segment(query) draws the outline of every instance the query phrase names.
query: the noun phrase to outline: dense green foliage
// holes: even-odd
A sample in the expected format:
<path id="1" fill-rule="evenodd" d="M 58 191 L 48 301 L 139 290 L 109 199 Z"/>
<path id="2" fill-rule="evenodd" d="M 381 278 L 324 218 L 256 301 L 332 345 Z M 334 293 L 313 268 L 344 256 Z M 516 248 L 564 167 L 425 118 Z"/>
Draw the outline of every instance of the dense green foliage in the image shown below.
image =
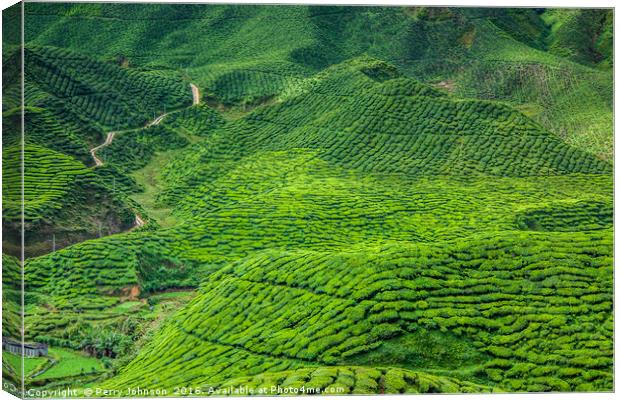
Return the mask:
<path id="1" fill-rule="evenodd" d="M 134 224 L 136 206 L 115 189 L 117 178 L 121 188 L 130 178 L 123 174 L 114 177 L 111 182 L 86 168 L 94 163 L 88 149 L 103 138 L 107 130 L 121 128 L 138 128 L 165 110 L 189 105 L 191 94 L 187 83 L 176 75 L 164 76 L 151 72 L 132 69 L 88 57 L 68 50 L 46 46 L 29 45 L 25 49 L 25 78 L 24 148 L 25 214 L 29 233 L 26 237 L 27 256 L 37 255 L 87 239 L 126 230 Z M 3 142 L 7 149 L 3 155 L 6 167 L 3 171 L 5 182 L 3 221 L 7 232 L 6 251 L 17 256 L 19 242 L 17 233 L 21 210 L 21 110 L 18 106 L 20 81 L 16 75 L 18 51 L 9 50 L 6 71 L 8 75 L 3 105 Z"/>
<path id="2" fill-rule="evenodd" d="M 19 230 L 22 214 L 22 161 L 23 163 L 23 190 L 24 194 L 23 215 L 27 232 L 24 239 L 27 247 L 25 251 L 27 256 L 38 255 L 77 241 L 117 232 L 131 226 L 134 218 L 131 209 L 117 196 L 108 189 L 99 177 L 75 158 L 38 145 L 26 145 L 23 149 L 19 146 L 8 147 L 3 152 L 3 179 L 6 190 L 3 191 L 3 227 L 8 234 L 4 238 L 5 252 L 19 256 Z"/>
<path id="3" fill-rule="evenodd" d="M 447 331 L 470 344 L 460 372 L 445 371 L 452 357 L 445 353 L 432 363 L 394 362 L 401 367 L 434 371 L 506 390 L 590 390 L 606 388 L 610 382 L 611 238 L 611 169 L 606 163 L 564 144 L 512 109 L 491 103 L 455 100 L 399 75 L 391 66 L 365 57 L 331 68 L 308 81 L 300 92 L 275 105 L 264 107 L 215 129 L 201 141 L 186 148 L 162 171 L 163 195 L 186 223 L 168 230 L 115 237 L 85 243 L 27 263 L 31 288 L 52 294 L 44 302 L 68 310 L 111 307 L 102 293 L 138 285 L 146 291 L 203 284 L 199 296 L 168 323 L 110 385 L 159 385 L 169 389 L 189 378 L 175 370 L 192 371 L 189 360 L 196 364 L 193 384 L 213 383 L 240 376 L 292 370 L 309 365 L 354 365 L 373 360 L 372 352 L 404 333 Z M 518 360 L 537 372 L 518 376 L 507 368 Z M 216 366 L 225 361 L 237 365 L 224 373 Z M 425 130 L 441 129 L 444 134 L 425 137 Z M 329 89 L 339 87 L 340 96 L 334 100 Z M 64 275 L 69 269 L 76 280 L 67 281 Z M 426 345 L 413 345 L 413 355 Z M 548 232 L 517 233 L 523 229 Z M 433 121 L 426 126 L 413 121 Z"/>
<path id="4" fill-rule="evenodd" d="M 22 273 L 19 260 L 3 253 L 2 256 L 2 336 L 11 337 L 20 337 L 21 327 L 21 319 L 20 315 L 22 307 L 21 291 Z"/>
<path id="5" fill-rule="evenodd" d="M 27 146 L 22 150 L 18 145 L 5 150 L 3 156 L 4 172 L 3 179 L 9 187 L 20 187 L 21 175 L 20 164 L 23 158 L 24 170 L 29 171 L 24 176 L 24 218 L 28 221 L 36 221 L 44 217 L 43 211 L 51 212 L 54 208 L 58 209 L 62 207 L 61 199 L 66 199 L 71 186 L 76 180 L 85 179 L 91 172 L 71 157 L 36 146 Z M 4 206 L 4 219 L 18 219 L 21 214 L 21 192 L 7 191 L 3 200 Z M 47 185 L 42 185 L 42 180 Z"/>
<path id="6" fill-rule="evenodd" d="M 482 364 L 474 357 L 470 378 L 494 383 L 505 389 L 535 391 L 600 390 L 611 384 L 612 348 L 608 339 L 612 333 L 611 306 L 611 237 L 603 231 L 595 234 L 556 234 L 551 236 L 529 233 L 475 238 L 476 246 L 458 241 L 441 246 L 416 246 L 392 245 L 346 253 L 266 252 L 226 267 L 211 276 L 198 295 L 125 370 L 112 384 L 121 386 L 130 384 L 174 386 L 184 381 L 196 385 L 215 382 L 235 375 L 239 362 L 224 371 L 217 367 L 223 362 L 233 362 L 238 357 L 254 357 L 250 374 L 312 363 L 334 365 L 348 363 L 350 357 L 374 350 L 383 340 L 421 329 L 448 331 L 468 341 L 492 358 Z M 426 364 L 409 366 L 425 369 L 433 366 Z M 184 374 L 174 374 L 175 369 L 182 369 Z M 171 374 L 162 375 L 164 369 Z"/>
<path id="7" fill-rule="evenodd" d="M 612 77 L 611 73 L 612 15 L 611 10 L 553 10 L 481 8 L 435 8 L 288 6 L 249 6 L 227 5 L 181 6 L 160 4 L 147 7 L 131 4 L 98 5 L 62 4 L 30 4 L 26 6 L 27 41 L 66 48 L 134 66 L 160 69 L 165 72 L 179 68 L 204 88 L 205 96 L 226 104 L 258 104 L 280 96 L 298 85 L 299 81 L 329 66 L 365 53 L 394 63 L 409 76 L 431 83 L 443 83 L 457 95 L 493 100 L 501 99 L 521 107 L 559 137 L 589 152 L 611 158 L 612 142 Z M 115 34 L 123 31 L 122 40 Z M 145 21 L 157 20 L 152 26 Z"/>
<path id="8" fill-rule="evenodd" d="M 185 109 L 179 112 L 173 113 L 166 117 L 162 124 L 179 130 L 183 133 L 197 136 L 209 134 L 212 130 L 221 126 L 224 122 L 223 118 L 217 111 L 206 105 L 197 105 Z"/>
<path id="9" fill-rule="evenodd" d="M 613 14 L 611 10 L 604 11 L 588 9 L 581 10 L 574 9 L 572 10 L 549 10 L 544 13 L 543 18 L 551 27 L 551 33 L 547 40 L 551 52 L 559 55 L 568 57 L 586 65 L 591 64 L 608 67 L 613 64 Z"/>
<path id="10" fill-rule="evenodd" d="M 162 124 L 153 126 L 135 131 L 124 133 L 120 133 L 113 143 L 100 151 L 98 156 L 105 162 L 109 162 L 126 170 L 132 170 L 141 168 L 147 165 L 154 154 L 158 151 L 169 150 L 183 147 L 188 144 L 188 140 L 174 131 L 166 127 Z"/>
<path id="11" fill-rule="evenodd" d="M 236 395 L 237 388 L 241 387 L 256 394 L 269 395 L 283 395 L 326 394 L 330 395 L 345 394 L 424 393 L 463 393 L 490 392 L 489 388 L 469 382 L 461 381 L 454 379 L 394 368 L 342 367 L 314 367 L 276 373 L 267 373 L 254 376 L 232 379 L 205 390 L 205 394 L 226 395 Z"/>
<path id="12" fill-rule="evenodd" d="M 14 77 L 17 60 L 11 42 L 3 55 L 8 73 L 4 117 L 4 228 L 16 238 L 20 219 L 20 163 L 24 160 L 26 239 L 31 241 L 24 265 L 26 340 L 47 343 L 53 349 L 46 363 L 30 362 L 29 385 L 57 388 L 74 379 L 78 387 L 167 389 L 183 386 L 201 390 L 177 395 L 234 394 L 226 391 L 240 386 L 272 395 L 272 387 L 337 394 L 521 391 L 608 391 L 613 387 L 613 173 L 611 161 L 611 14 L 604 10 L 574 10 L 171 5 L 27 3 L 25 147 L 20 149 L 20 112 Z M 5 335 L 18 334 L 20 264 L 5 255 Z M 200 88 L 200 104 L 190 105 L 191 82 Z M 68 232 L 56 249 L 50 248 L 50 236 L 61 238 Z M 10 363 L 5 363 L 5 375 L 16 376 Z M 91 154 L 112 130 L 111 140 Z"/>
<path id="13" fill-rule="evenodd" d="M 26 93 L 26 103 L 46 107 L 56 114 L 63 125 L 70 126 L 71 122 L 80 123 L 90 127 L 100 126 L 106 129 L 132 127 L 146 123 L 154 113 L 159 114 L 167 108 L 177 107 L 190 102 L 189 94 L 186 87 L 180 79 L 165 78 L 161 76 L 124 68 L 120 66 L 102 62 L 62 49 L 47 47 L 27 46 L 25 55 L 26 59 L 25 69 L 28 86 Z"/>

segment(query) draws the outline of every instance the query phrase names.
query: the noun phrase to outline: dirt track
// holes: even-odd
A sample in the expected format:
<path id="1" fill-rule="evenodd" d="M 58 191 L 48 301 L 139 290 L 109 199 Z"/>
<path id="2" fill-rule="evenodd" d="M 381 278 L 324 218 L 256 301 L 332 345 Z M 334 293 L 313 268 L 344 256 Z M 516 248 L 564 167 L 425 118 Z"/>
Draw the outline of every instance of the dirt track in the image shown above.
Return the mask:
<path id="1" fill-rule="evenodd" d="M 112 132 L 114 131 L 108 133 L 105 140 L 102 144 L 91 149 L 90 152 L 95 162 L 96 166 L 101 166 L 103 165 L 103 161 L 102 161 L 96 156 L 96 152 L 100 149 L 107 146 L 112 143 L 112 141 L 116 132 Z"/>
<path id="2" fill-rule="evenodd" d="M 190 83 L 190 84 L 192 91 L 193 101 L 193 105 L 198 105 L 200 102 L 200 95 L 199 88 L 195 85 L 192 83 Z"/>
<path id="3" fill-rule="evenodd" d="M 109 146 L 112 142 L 117 131 L 110 131 L 106 136 L 105 141 L 101 144 L 89 150 L 97 168 L 101 166 L 105 163 L 96 155 L 97 151 L 105 147 Z M 191 82 L 190 85 L 192 92 L 193 101 L 192 105 L 196 105 L 200 103 L 200 95 L 199 88 Z M 170 113 L 164 113 L 153 120 L 146 124 L 146 127 L 157 125 Z M 145 225 L 144 221 L 136 212 L 135 217 L 135 224 L 132 230 L 141 227 Z"/>
<path id="4" fill-rule="evenodd" d="M 96 152 L 101 149 L 111 144 L 113 140 L 115 135 L 119 131 L 112 131 L 107 134 L 105 141 L 101 144 L 89 150 L 93 158 L 96 167 L 102 166 L 104 164 L 103 161 L 96 156 Z M 192 93 L 193 101 L 192 105 L 196 105 L 200 103 L 200 92 L 198 87 L 192 83 L 190 83 Z M 145 125 L 147 127 L 157 125 L 170 113 L 164 113 Z"/>

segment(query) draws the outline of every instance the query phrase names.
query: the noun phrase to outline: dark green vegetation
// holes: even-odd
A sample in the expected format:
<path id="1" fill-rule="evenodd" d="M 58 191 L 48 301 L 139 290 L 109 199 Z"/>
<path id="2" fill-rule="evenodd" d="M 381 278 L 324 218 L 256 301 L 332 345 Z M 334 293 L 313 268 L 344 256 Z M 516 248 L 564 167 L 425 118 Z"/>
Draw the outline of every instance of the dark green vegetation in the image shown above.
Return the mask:
<path id="1" fill-rule="evenodd" d="M 9 337 L 19 337 L 21 323 L 20 318 L 21 290 L 21 270 L 19 260 L 3 253 L 2 258 L 2 283 L 3 287 L 2 298 L 3 310 L 2 317 L 3 321 L 2 326 L 2 335 Z"/>
<path id="2" fill-rule="evenodd" d="M 168 109 L 187 105 L 192 101 L 186 84 L 178 77 L 166 77 L 148 71 L 134 70 L 96 60 L 67 50 L 45 46 L 28 46 L 25 50 L 25 150 L 23 155 L 25 188 L 26 256 L 39 255 L 80 241 L 126 230 L 134 224 L 134 207 L 116 187 L 116 178 L 100 171 L 92 171 L 88 169 L 94 162 L 89 150 L 104 139 L 107 131 L 139 127 Z M 18 230 L 20 222 L 21 202 L 20 167 L 21 163 L 19 90 L 18 67 L 19 50 L 8 46 L 4 69 L 8 74 L 3 106 L 4 145 L 7 149 L 2 157 L 6 166 L 3 172 L 7 189 L 4 193 L 3 226 L 6 231 L 5 250 L 14 256 L 19 254 Z M 119 187 L 125 178 L 119 176 Z"/>
<path id="3" fill-rule="evenodd" d="M 28 384 L 56 388 L 73 381 L 76 387 L 173 389 L 177 386 L 199 388 L 206 395 L 241 385 L 257 390 L 313 388 L 327 394 L 514 391 L 599 391 L 612 389 L 613 167 L 609 160 L 611 137 L 611 18 L 608 11 L 199 6 L 195 5 L 27 4 L 27 55 L 42 73 L 26 77 L 33 90 L 26 119 L 26 218 L 29 230 L 42 235 L 89 221 L 91 232 L 105 220 L 110 227 L 102 236 L 26 259 L 26 339 L 51 344 L 59 364 L 38 375 L 30 374 Z M 19 146 L 8 137 L 5 155 L 5 186 L 18 187 Z M 12 192 L 5 197 L 5 222 L 19 218 L 19 197 Z M 88 149 L 102 143 L 109 130 L 117 131 L 111 143 L 95 152 L 104 165 L 96 167 Z M 190 106 L 190 81 L 200 86 L 202 104 Z M 18 125 L 14 105 L 5 107 L 5 124 Z M 137 215 L 147 224 L 132 230 Z M 17 269 L 15 259 L 5 256 L 5 263 Z M 157 125 L 146 124 L 165 111 Z M 76 93 L 71 101 L 59 93 Z"/>
<path id="4" fill-rule="evenodd" d="M 133 211 L 119 197 L 114 195 L 96 173 L 72 157 L 38 145 L 26 145 L 23 150 L 20 146 L 12 146 L 5 148 L 3 156 L 3 182 L 10 188 L 19 188 L 21 184 L 21 156 L 23 156 L 25 172 L 24 177 L 24 217 L 27 234 L 25 238 L 26 248 L 25 253 L 27 257 L 44 253 L 63 247 L 73 242 L 109 234 L 132 226 L 134 219 Z M 21 191 L 8 190 L 4 193 L 3 204 L 4 227 L 6 234 L 4 249 L 10 254 L 19 255 L 20 242 L 11 241 L 12 237 L 18 240 L 21 221 Z"/>
<path id="5" fill-rule="evenodd" d="M 205 100 L 228 105 L 251 106 L 275 99 L 296 88 L 301 80 L 329 66 L 365 53 L 395 64 L 406 74 L 424 82 L 437 84 L 460 96 L 506 101 L 522 109 L 557 136 L 582 149 L 609 159 L 612 153 L 612 10 L 578 10 L 405 8 L 357 7 L 260 7 L 230 6 L 110 5 L 45 4 L 27 7 L 27 38 L 35 43 L 73 49 L 83 53 L 134 66 L 158 67 L 165 71 L 180 70 L 192 77 L 205 93 Z M 92 40 L 91 31 L 97 31 L 97 40 Z"/>

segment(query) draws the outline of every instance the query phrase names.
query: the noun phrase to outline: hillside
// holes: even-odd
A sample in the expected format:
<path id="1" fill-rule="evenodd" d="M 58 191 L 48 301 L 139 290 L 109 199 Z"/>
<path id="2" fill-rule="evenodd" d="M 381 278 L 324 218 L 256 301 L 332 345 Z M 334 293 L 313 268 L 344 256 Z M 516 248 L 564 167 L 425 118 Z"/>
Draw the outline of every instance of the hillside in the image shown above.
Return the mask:
<path id="1" fill-rule="evenodd" d="M 104 187 L 96 175 L 75 159 L 68 156 L 43 147 L 28 145 L 23 150 L 18 146 L 12 146 L 4 150 L 3 159 L 3 181 L 8 189 L 3 192 L 3 227 L 5 234 L 4 251 L 19 257 L 19 235 L 22 213 L 21 191 L 9 189 L 21 188 L 21 163 L 23 154 L 23 165 L 26 172 L 23 176 L 24 197 L 23 210 L 24 225 L 28 232 L 25 238 L 26 257 L 49 252 L 54 248 L 60 248 L 72 243 L 105 234 L 116 233 L 110 229 L 126 229 L 132 225 L 134 217 L 130 209 Z"/>
<path id="2" fill-rule="evenodd" d="M 565 144 L 519 113 L 502 104 L 480 101 L 456 100 L 413 80 L 401 77 L 393 66 L 374 59 L 362 58 L 334 66 L 299 85 L 299 94 L 272 106 L 262 108 L 214 132 L 204 144 L 192 148 L 164 170 L 165 181 L 174 184 L 163 194 L 177 204 L 187 200 L 188 207 L 195 207 L 213 195 L 219 185 L 209 186 L 194 196 L 199 182 L 220 176 L 231 166 L 237 167 L 243 158 L 253 156 L 260 160 L 282 151 L 295 148 L 311 157 L 343 168 L 378 173 L 396 173 L 408 176 L 475 176 L 483 175 L 517 177 L 537 175 L 557 175 L 569 173 L 609 173 L 610 165 Z M 197 170 L 189 167 L 199 161 L 206 167 Z"/>
<path id="3" fill-rule="evenodd" d="M 180 377 L 170 363 L 186 370 L 190 359 L 198 365 L 193 384 L 211 383 L 248 375 L 297 370 L 315 365 L 360 367 L 382 344 L 423 329 L 446 331 L 458 336 L 441 339 L 470 345 L 473 360 L 486 359 L 485 364 L 466 364 L 454 378 L 509 390 L 589 390 L 608 386 L 610 361 L 608 319 L 611 265 L 605 262 L 611 255 L 611 169 L 608 164 L 567 145 L 513 109 L 494 103 L 456 99 L 400 75 L 394 67 L 374 59 L 360 58 L 332 67 L 310 79 L 297 94 L 280 103 L 259 108 L 246 116 L 206 130 L 205 139 L 176 153 L 159 178 L 164 188 L 160 196 L 184 222 L 174 228 L 85 243 L 27 262 L 29 288 L 49 294 L 44 302 L 60 309 L 112 307 L 118 299 L 101 295 L 121 292 L 137 285 L 148 292 L 173 287 L 195 286 L 204 281 L 196 300 L 180 310 L 131 364 L 109 383 L 112 387 L 159 385 L 171 389 Z M 554 335 L 570 338 L 570 348 L 581 348 L 587 335 L 601 335 L 601 351 L 592 365 L 581 362 L 582 352 L 568 353 L 559 346 L 552 357 L 547 354 L 556 338 L 540 326 L 542 321 L 560 321 Z M 566 300 L 554 291 L 582 287 L 577 278 L 598 289 L 584 289 L 584 304 L 571 302 L 571 309 L 561 309 Z M 223 375 L 209 372 L 208 365 L 220 365 L 213 352 L 249 367 Z M 523 380 L 505 367 L 518 361 L 526 364 L 518 368 L 543 368 L 540 377 Z M 589 261 L 571 261 L 574 248 L 562 256 L 562 246 L 582 242 Z M 402 364 L 401 368 L 445 374 L 450 360 L 440 360 L 438 367 Z M 449 320 L 438 310 L 431 293 L 448 293 Z M 425 260 L 391 261 L 402 250 L 424 255 Z M 460 266 L 461 279 L 466 265 L 472 277 L 450 283 L 451 270 Z M 282 323 L 259 324 L 264 316 L 282 313 Z M 505 313 L 527 303 L 521 322 Z M 234 332 L 237 303 L 247 320 Z M 385 281 L 396 273 L 390 268 L 404 268 L 402 281 Z M 488 298 L 489 304 L 473 308 L 472 296 Z M 547 295 L 561 308 L 548 308 L 549 302 L 534 303 Z M 187 354 L 196 344 L 202 342 L 200 354 Z M 593 330 L 573 335 L 574 325 Z M 221 332 L 198 333 L 205 327 L 217 327 Z M 275 294 L 273 312 L 264 303 Z M 350 325 L 353 314 L 367 322 Z M 80 280 L 65 282 L 66 271 Z M 345 278 L 344 270 L 365 282 Z M 65 313 L 63 324 L 71 323 L 72 313 Z M 419 390 L 398 385 L 388 390 Z M 326 316 L 312 313 L 314 303 Z M 273 364 L 268 357 L 291 360 Z M 258 265 L 257 272 L 237 272 Z M 170 124 L 177 124 L 185 118 L 180 114 Z M 568 370 L 548 367 L 559 363 Z M 354 311 L 361 300 L 364 311 Z M 469 243 L 484 243 L 478 250 Z M 33 333 L 40 329 L 33 319 Z M 598 206 L 583 208 L 581 202 Z M 588 320 L 599 318 L 590 328 Z"/>
<path id="4" fill-rule="evenodd" d="M 170 389 L 184 382 L 193 386 L 211 384 L 240 376 L 294 370 L 301 385 L 298 369 L 311 365 L 340 365 L 352 370 L 363 367 L 389 366 L 397 360 L 386 349 L 397 338 L 408 346 L 399 348 L 402 367 L 465 378 L 512 391 L 557 391 L 605 389 L 611 382 L 612 348 L 605 338 L 611 335 L 613 323 L 608 313 L 611 306 L 611 269 L 604 259 L 611 249 L 610 235 L 603 232 L 575 235 L 505 234 L 487 238 L 476 238 L 477 247 L 450 241 L 442 246 L 409 246 L 401 244 L 331 253 L 269 251 L 233 264 L 213 274 L 194 300 L 180 311 L 141 354 L 108 384 L 114 387 L 158 385 Z M 399 383 L 385 386 L 386 392 L 395 393 L 412 390 Z M 574 263 L 573 256 L 587 255 L 588 263 Z M 340 382 L 348 391 L 357 389 L 350 383 Z M 320 381 L 326 387 L 334 378 Z M 599 291 L 593 288 L 594 281 L 601 285 Z M 450 348 L 457 349 L 456 356 L 450 354 Z M 230 368 L 221 369 L 221 364 L 231 364 Z"/>
<path id="5" fill-rule="evenodd" d="M 588 152 L 610 159 L 612 148 L 611 10 L 556 10 L 472 8 L 467 9 L 297 6 L 236 6 L 232 5 L 188 6 L 154 5 L 148 8 L 130 4 L 87 6 L 76 4 L 29 4 L 26 8 L 27 17 L 32 20 L 26 33 L 28 41 L 72 49 L 94 56 L 162 70 L 180 69 L 207 90 L 204 95 L 220 103 L 247 107 L 280 96 L 303 79 L 331 65 L 364 54 L 394 63 L 408 76 L 428 83 L 437 84 L 461 96 L 482 99 L 506 101 L 520 108 L 560 138 Z M 124 32 L 121 40 L 111 38 L 119 31 Z M 209 46 L 201 46 L 204 37 L 208 38 Z M 97 41 L 92 36 L 92 32 L 97 32 Z M 144 21 L 156 21 L 152 26 Z"/>
<path id="6" fill-rule="evenodd" d="M 58 146 L 53 149 L 74 155 L 84 155 L 88 152 L 86 146 L 101 142 L 106 131 L 140 127 L 165 110 L 191 104 L 191 96 L 181 78 L 167 78 L 154 74 L 104 62 L 63 49 L 46 46 L 27 46 L 25 50 L 25 103 L 29 111 L 27 140 L 44 145 L 49 144 L 49 137 L 44 136 L 42 125 L 60 125 L 57 136 L 62 136 L 68 143 L 64 146 Z M 5 88 L 9 95 L 5 102 L 5 109 L 9 110 L 19 105 L 19 80 L 11 79 L 16 83 Z M 19 57 L 19 53 L 15 52 L 8 57 L 13 58 Z M 93 161 L 82 159 L 87 164 Z"/>
<path id="7" fill-rule="evenodd" d="M 255 394 L 273 394 L 272 386 L 300 395 L 308 388 L 327 394 L 610 391 L 613 387 L 613 166 L 611 156 L 611 20 L 607 10 L 573 10 L 105 4 L 27 4 L 26 97 L 24 147 L 20 147 L 20 118 L 14 49 L 8 41 L 3 56 L 9 72 L 3 104 L 4 150 L 3 253 L 17 255 L 21 215 L 20 168 L 24 161 L 26 243 L 25 278 L 25 339 L 50 345 L 50 355 L 28 361 L 26 386 L 40 388 L 106 388 L 111 397 L 130 386 L 168 391 L 169 395 L 241 394 L 228 391 L 241 386 Z M 14 297 L 19 261 L 4 254 L 7 334 L 15 337 L 19 299 Z M 3 375 L 15 380 L 19 358 L 8 356 Z M 173 393 L 178 386 L 191 387 L 192 393 Z"/>
<path id="8" fill-rule="evenodd" d="M 127 230 L 133 226 L 135 217 L 132 209 L 136 208 L 116 188 L 117 178 L 120 186 L 128 179 L 110 169 L 92 171 L 87 168 L 95 164 L 90 149 L 103 141 L 108 131 L 139 128 L 167 109 L 180 108 L 191 103 L 191 95 L 187 83 L 178 77 L 170 78 L 107 63 L 63 49 L 44 46 L 28 46 L 25 50 L 25 105 L 24 126 L 26 149 L 24 153 L 25 211 L 28 233 L 25 239 L 27 256 L 39 255 L 84 240 Z M 7 167 L 4 171 L 5 182 L 3 224 L 7 233 L 5 243 L 10 254 L 18 255 L 20 214 L 20 137 L 19 81 L 10 74 L 16 73 L 14 59 L 20 55 L 17 51 L 8 54 L 8 75 L 3 106 L 3 143 L 6 149 L 3 158 Z"/>

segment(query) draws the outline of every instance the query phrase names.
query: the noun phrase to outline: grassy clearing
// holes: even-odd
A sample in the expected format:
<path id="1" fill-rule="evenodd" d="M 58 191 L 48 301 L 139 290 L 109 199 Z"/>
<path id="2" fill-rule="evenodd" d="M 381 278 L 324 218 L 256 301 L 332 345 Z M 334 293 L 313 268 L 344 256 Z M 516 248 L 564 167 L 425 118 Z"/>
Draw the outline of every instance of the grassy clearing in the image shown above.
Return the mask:
<path id="1" fill-rule="evenodd" d="M 107 312 L 114 313 L 124 313 L 132 310 L 133 309 L 141 307 L 143 303 L 139 301 L 126 301 L 106 310 Z"/>
<path id="2" fill-rule="evenodd" d="M 87 374 L 102 372 L 105 370 L 100 361 L 94 358 L 85 356 L 78 352 L 72 350 L 59 348 L 49 348 L 49 356 L 56 360 L 56 364 L 37 377 L 38 380 L 49 379 L 58 379 Z"/>
<path id="3" fill-rule="evenodd" d="M 175 158 L 180 152 L 179 149 L 160 153 L 153 157 L 147 166 L 134 172 L 132 176 L 143 189 L 143 191 L 132 196 L 132 198 L 144 207 L 150 217 L 154 218 L 161 227 L 165 228 L 175 226 L 181 221 L 172 214 L 172 207 L 162 204 L 158 199 L 158 195 L 162 189 L 158 181 L 162 169 L 167 165 L 169 161 Z"/>

